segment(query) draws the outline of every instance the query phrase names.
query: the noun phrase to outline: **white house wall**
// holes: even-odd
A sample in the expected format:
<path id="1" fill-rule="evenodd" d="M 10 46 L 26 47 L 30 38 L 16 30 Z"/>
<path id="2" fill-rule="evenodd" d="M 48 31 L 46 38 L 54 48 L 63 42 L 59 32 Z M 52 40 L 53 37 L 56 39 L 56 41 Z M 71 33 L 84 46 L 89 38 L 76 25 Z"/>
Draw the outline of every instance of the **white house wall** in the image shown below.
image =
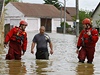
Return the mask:
<path id="1" fill-rule="evenodd" d="M 40 26 L 40 18 L 27 18 L 27 21 L 28 25 L 26 29 L 26 31 L 35 31 L 39 30 Z"/>
<path id="2" fill-rule="evenodd" d="M 26 26 L 26 31 L 30 31 L 28 32 L 32 31 L 30 32 L 34 31 L 38 31 L 40 27 L 40 18 L 33 18 L 25 17 L 24 19 L 28 24 L 27 28 Z M 17 26 L 19 26 L 19 24 L 21 20 L 22 19 L 15 19 L 11 18 L 10 21 L 10 25 Z M 6 19 L 5 20 L 6 22 Z"/>
<path id="3" fill-rule="evenodd" d="M 100 5 L 97 10 L 93 16 L 92 19 L 93 17 L 93 27 L 97 27 L 96 21 L 99 20 L 100 20 Z"/>
<path id="4" fill-rule="evenodd" d="M 67 21 L 68 24 L 72 26 L 71 27 L 72 29 L 74 25 L 73 21 Z"/>
<path id="5" fill-rule="evenodd" d="M 19 17 L 23 17 L 25 15 L 22 13 L 10 3 L 9 3 L 5 6 L 6 12 L 5 17 L 7 17 L 11 18 L 15 16 L 17 19 Z"/>
<path id="6" fill-rule="evenodd" d="M 23 19 L 24 19 L 24 14 L 22 13 L 10 3 L 8 3 L 5 7 L 6 11 L 5 12 L 5 24 L 11 23 L 9 24 L 16 26 L 14 25 L 19 25 L 19 21 Z"/>
<path id="7" fill-rule="evenodd" d="M 60 18 L 52 18 L 52 32 L 57 32 L 57 27 L 60 27 Z"/>
<path id="8" fill-rule="evenodd" d="M 10 19 L 10 25 L 17 26 L 19 26 L 19 23 L 21 19 Z"/>

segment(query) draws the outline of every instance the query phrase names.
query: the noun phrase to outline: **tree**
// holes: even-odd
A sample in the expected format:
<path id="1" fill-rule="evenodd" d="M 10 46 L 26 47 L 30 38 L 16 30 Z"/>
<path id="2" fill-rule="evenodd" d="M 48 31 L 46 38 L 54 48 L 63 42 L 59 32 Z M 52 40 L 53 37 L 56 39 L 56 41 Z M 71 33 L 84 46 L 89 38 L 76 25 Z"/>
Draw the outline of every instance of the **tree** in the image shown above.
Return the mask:
<path id="1" fill-rule="evenodd" d="M 79 33 L 83 28 L 82 22 L 84 18 L 91 18 L 91 11 L 83 10 L 79 10 Z M 72 19 L 76 21 L 76 16 Z"/>
<path id="2" fill-rule="evenodd" d="M 61 6 L 59 2 L 57 1 L 59 0 L 44 0 L 45 3 L 43 4 L 49 4 L 53 5 L 57 8 L 60 9 L 60 5 Z"/>
<path id="3" fill-rule="evenodd" d="M 5 0 L 5 5 L 9 3 L 10 2 L 19 2 L 19 0 Z"/>
<path id="4" fill-rule="evenodd" d="M 80 11 L 79 12 L 79 20 L 80 18 L 79 26 L 80 30 L 79 30 L 80 32 L 83 28 L 82 22 L 84 18 L 90 18 L 90 14 L 88 10 L 87 12 L 83 10 L 82 10 Z"/>

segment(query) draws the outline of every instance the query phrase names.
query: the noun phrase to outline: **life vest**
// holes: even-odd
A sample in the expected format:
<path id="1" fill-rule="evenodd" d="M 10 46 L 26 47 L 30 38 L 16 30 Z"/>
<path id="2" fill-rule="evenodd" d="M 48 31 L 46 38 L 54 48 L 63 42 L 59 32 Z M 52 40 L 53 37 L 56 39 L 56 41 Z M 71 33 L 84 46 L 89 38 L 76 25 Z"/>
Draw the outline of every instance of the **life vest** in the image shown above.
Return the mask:
<path id="1" fill-rule="evenodd" d="M 24 37 L 26 33 L 27 32 L 22 31 L 19 27 L 15 27 L 13 35 L 11 38 L 11 40 L 19 43 L 23 43 Z"/>
<path id="2" fill-rule="evenodd" d="M 82 38 L 83 44 L 83 46 L 86 42 L 87 43 L 91 42 L 91 38 L 90 37 L 87 33 L 89 31 L 90 31 L 92 36 L 92 31 L 96 29 L 92 28 L 91 29 L 85 30 L 84 30 Z"/>

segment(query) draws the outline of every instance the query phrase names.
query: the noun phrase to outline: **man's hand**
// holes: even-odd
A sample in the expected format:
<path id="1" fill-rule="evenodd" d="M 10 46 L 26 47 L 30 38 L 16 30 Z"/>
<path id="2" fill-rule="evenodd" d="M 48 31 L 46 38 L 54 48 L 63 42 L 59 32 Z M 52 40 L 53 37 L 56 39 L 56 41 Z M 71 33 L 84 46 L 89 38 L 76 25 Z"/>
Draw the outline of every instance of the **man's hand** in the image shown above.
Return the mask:
<path id="1" fill-rule="evenodd" d="M 79 52 L 78 48 L 76 51 L 77 55 Z"/>
<path id="2" fill-rule="evenodd" d="M 6 48 L 7 44 L 4 44 L 4 48 Z"/>
<path id="3" fill-rule="evenodd" d="M 50 50 L 50 54 L 52 55 L 53 54 L 53 50 Z"/>
<path id="4" fill-rule="evenodd" d="M 21 54 L 22 55 L 26 54 L 25 53 L 24 49 Z"/>
<path id="5" fill-rule="evenodd" d="M 34 54 L 34 50 L 31 50 L 31 53 Z"/>

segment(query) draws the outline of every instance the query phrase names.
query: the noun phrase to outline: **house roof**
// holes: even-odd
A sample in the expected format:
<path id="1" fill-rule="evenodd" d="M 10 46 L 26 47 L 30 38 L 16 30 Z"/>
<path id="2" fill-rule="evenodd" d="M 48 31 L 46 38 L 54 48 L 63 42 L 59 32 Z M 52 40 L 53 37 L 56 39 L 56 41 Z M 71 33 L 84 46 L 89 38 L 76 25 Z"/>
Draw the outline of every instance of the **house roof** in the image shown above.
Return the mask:
<path id="1" fill-rule="evenodd" d="M 68 21 L 72 21 L 72 17 L 67 13 L 66 14 L 66 20 Z M 64 18 L 64 16 L 65 12 L 63 10 L 62 12 L 62 18 Z"/>
<path id="2" fill-rule="evenodd" d="M 99 3 L 93 12 L 91 16 L 92 18 L 93 16 L 99 7 L 100 5 L 100 1 Z"/>
<path id="3" fill-rule="evenodd" d="M 66 12 L 72 17 L 74 17 L 76 14 L 76 7 L 66 7 Z M 64 6 L 63 9 L 64 11 Z"/>
<path id="4" fill-rule="evenodd" d="M 69 15 L 72 16 L 72 17 L 76 15 L 76 8 L 74 7 L 66 7 L 67 12 L 69 12 Z"/>
<path id="5" fill-rule="evenodd" d="M 27 3 L 15 2 L 11 2 L 13 5 L 14 6 L 26 16 L 29 17 L 34 17 L 47 18 L 60 18 L 60 12 L 55 6 L 48 4 L 37 4 Z M 67 14 L 68 19 L 66 20 L 72 20 L 70 15 Z"/>

